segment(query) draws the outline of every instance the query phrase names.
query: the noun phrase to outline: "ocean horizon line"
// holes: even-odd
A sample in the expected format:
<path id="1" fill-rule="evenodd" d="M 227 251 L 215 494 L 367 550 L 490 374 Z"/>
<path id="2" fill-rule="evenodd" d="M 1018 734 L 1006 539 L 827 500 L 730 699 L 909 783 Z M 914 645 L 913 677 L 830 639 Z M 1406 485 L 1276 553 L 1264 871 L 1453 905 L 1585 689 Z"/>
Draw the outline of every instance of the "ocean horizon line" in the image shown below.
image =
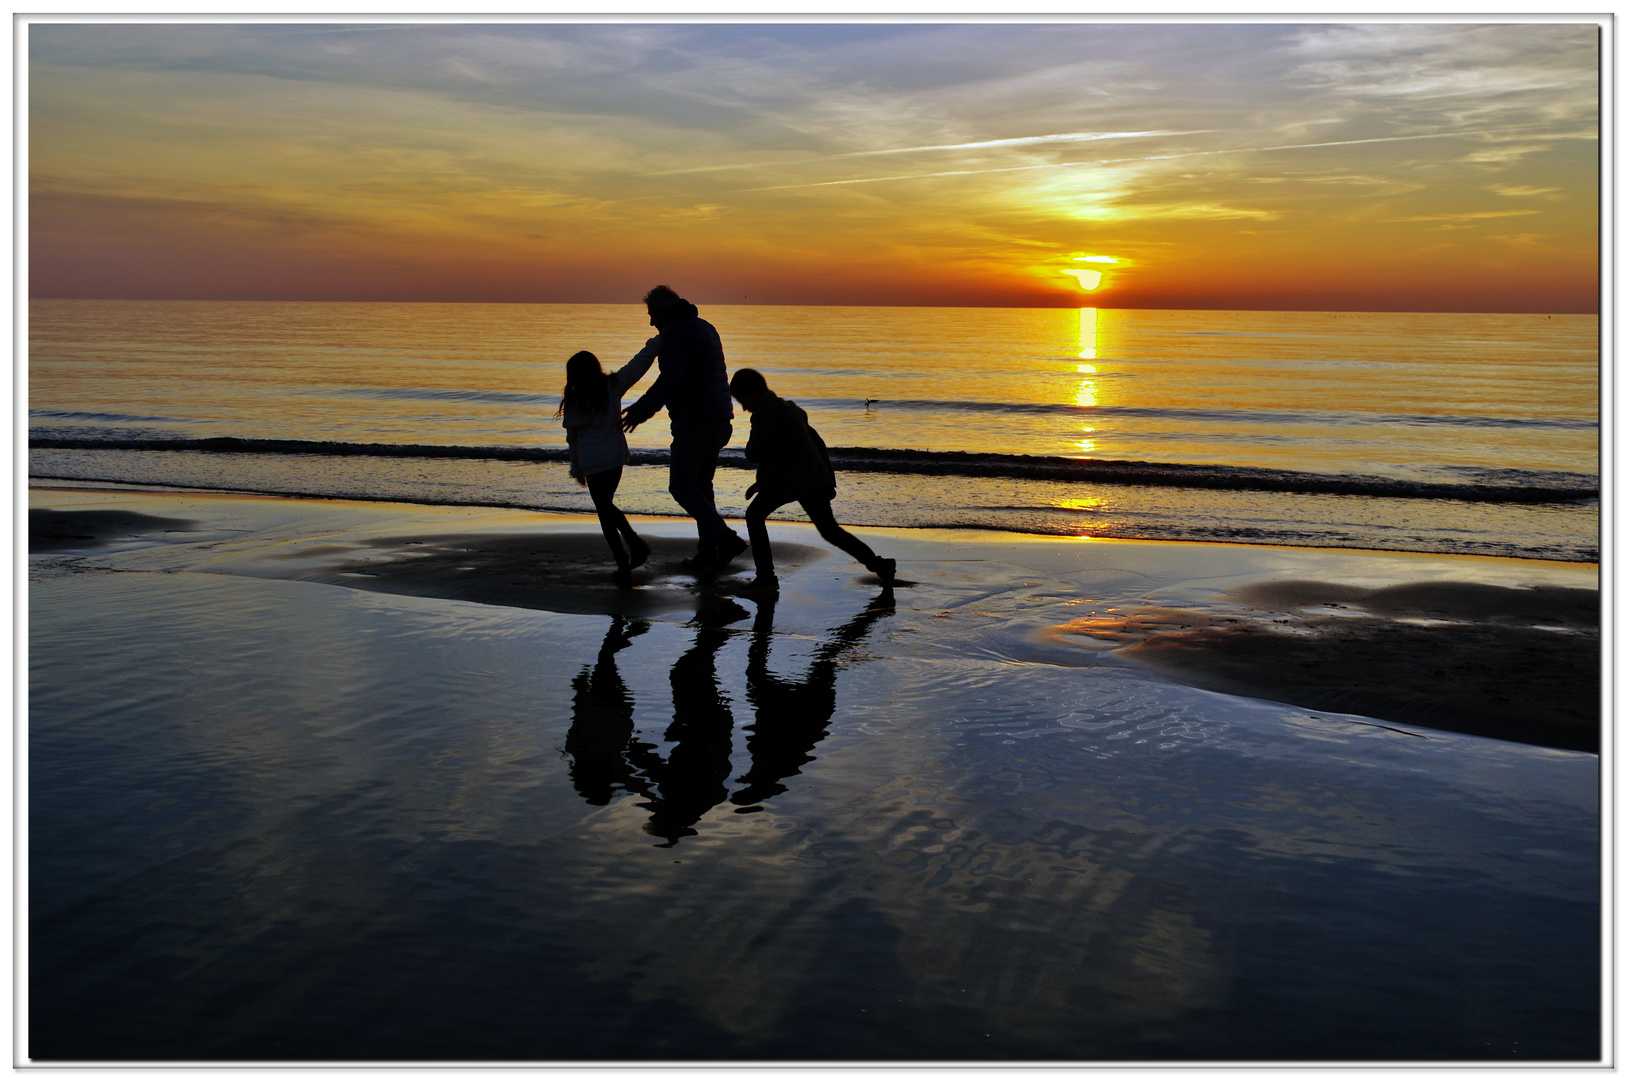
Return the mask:
<path id="1" fill-rule="evenodd" d="M 874 303 L 816 301 L 761 302 L 690 299 L 700 307 L 771 307 L 864 308 L 942 310 L 1067 310 L 1193 312 L 1238 312 L 1243 313 L 1346 316 L 1357 315 L 1508 315 L 1600 317 L 1601 306 L 1588 311 L 1567 310 L 1394 308 L 1282 307 L 1267 306 L 1068 303 Z M 294 304 L 405 304 L 475 306 L 587 306 L 643 309 L 642 300 L 612 301 L 470 299 L 382 299 L 270 297 L 85 297 L 29 296 L 25 302 L 151 303 Z"/>

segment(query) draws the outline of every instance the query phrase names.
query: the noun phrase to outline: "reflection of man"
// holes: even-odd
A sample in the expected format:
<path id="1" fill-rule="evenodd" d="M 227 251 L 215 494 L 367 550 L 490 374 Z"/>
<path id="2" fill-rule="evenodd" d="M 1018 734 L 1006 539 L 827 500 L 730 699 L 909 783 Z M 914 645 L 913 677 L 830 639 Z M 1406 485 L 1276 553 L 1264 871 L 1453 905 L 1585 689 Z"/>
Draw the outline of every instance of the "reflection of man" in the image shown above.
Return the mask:
<path id="1" fill-rule="evenodd" d="M 571 780 L 578 793 L 589 803 L 601 807 L 623 792 L 644 797 L 638 805 L 651 814 L 644 830 L 674 846 L 680 838 L 698 834 L 694 826 L 707 811 L 725 801 L 731 761 L 733 718 L 716 669 L 716 655 L 729 638 L 728 624 L 746 617 L 746 610 L 727 598 L 702 606 L 691 624 L 698 630 L 692 647 L 674 662 L 671 672 L 673 718 L 663 737 L 674 744 L 664 758 L 655 745 L 639 738 L 634 726 L 634 699 L 618 671 L 615 656 L 650 625 L 614 618 L 594 666 L 583 670 L 574 681 L 573 721 L 564 741 Z"/>
<path id="2" fill-rule="evenodd" d="M 650 322 L 660 333 L 659 377 L 645 393 L 623 412 L 623 430 L 630 432 L 664 406 L 668 411 L 672 435 L 669 474 L 669 494 L 697 522 L 698 548 L 694 558 L 683 561 L 687 570 L 721 569 L 747 548 L 746 542 L 730 529 L 716 509 L 712 483 L 720 450 L 731 438 L 733 413 L 723 350 L 715 327 L 699 317 L 697 308 L 663 284 L 652 289 L 645 298 Z"/>
<path id="3" fill-rule="evenodd" d="M 651 813 L 645 831 L 668 841 L 660 846 L 673 847 L 681 837 L 698 835 L 694 825 L 713 807 L 725 801 L 731 764 L 733 718 L 728 697 L 723 693 L 716 666 L 717 653 L 728 640 L 727 624 L 745 616 L 746 610 L 726 599 L 698 610 L 693 624 L 698 628 L 693 646 L 675 661 L 670 674 L 673 718 L 663 737 L 674 744 L 664 759 L 648 744 L 629 744 L 631 762 L 653 783 L 656 790 L 638 805 Z"/>

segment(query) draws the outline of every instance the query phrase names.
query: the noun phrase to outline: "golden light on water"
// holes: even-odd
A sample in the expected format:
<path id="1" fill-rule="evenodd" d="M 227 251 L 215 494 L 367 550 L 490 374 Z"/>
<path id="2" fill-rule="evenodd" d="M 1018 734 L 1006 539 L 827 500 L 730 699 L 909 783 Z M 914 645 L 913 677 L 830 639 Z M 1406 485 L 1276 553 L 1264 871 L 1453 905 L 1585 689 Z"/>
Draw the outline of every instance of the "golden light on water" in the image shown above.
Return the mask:
<path id="1" fill-rule="evenodd" d="M 1082 308 L 1079 313 L 1080 329 L 1080 351 L 1078 355 L 1080 359 L 1095 359 L 1097 355 L 1097 326 L 1098 308 Z M 1085 373 L 1087 366 L 1092 373 L 1096 370 L 1093 366 L 1082 365 L 1079 370 Z"/>
<path id="2" fill-rule="evenodd" d="M 1080 349 L 1078 356 L 1082 359 L 1095 359 L 1097 355 L 1097 330 L 1098 308 L 1081 308 L 1079 314 L 1079 337 Z M 1075 395 L 1075 404 L 1082 407 L 1093 407 L 1098 404 L 1097 385 L 1094 379 L 1086 378 L 1081 380 Z M 1087 454 L 1096 452 L 1096 444 L 1094 439 L 1087 438 L 1075 443 L 1076 448 Z M 1097 371 L 1095 364 L 1080 364 L 1077 371 L 1083 375 L 1094 375 Z M 1082 430 L 1087 434 L 1095 431 L 1094 427 L 1087 427 Z"/>
<path id="3" fill-rule="evenodd" d="M 1055 501 L 1054 505 L 1057 509 L 1090 512 L 1104 509 L 1104 500 L 1098 497 L 1080 497 Z M 1079 524 L 1074 527 L 1080 531 L 1074 534 L 1074 539 L 1087 540 L 1099 539 L 1081 530 L 1095 527 L 1101 527 L 1101 525 Z"/>

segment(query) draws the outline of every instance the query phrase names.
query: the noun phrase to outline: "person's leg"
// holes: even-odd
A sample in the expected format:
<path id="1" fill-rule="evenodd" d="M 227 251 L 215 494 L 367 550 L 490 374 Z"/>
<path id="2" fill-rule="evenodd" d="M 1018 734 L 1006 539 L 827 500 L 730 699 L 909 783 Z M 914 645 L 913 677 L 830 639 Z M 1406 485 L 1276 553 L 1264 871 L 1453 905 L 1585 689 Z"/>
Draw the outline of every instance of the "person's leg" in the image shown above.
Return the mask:
<path id="1" fill-rule="evenodd" d="M 766 519 L 778 508 L 792 500 L 788 497 L 771 492 L 760 492 L 746 510 L 747 529 L 758 579 L 766 581 L 776 578 L 771 546 L 766 530 Z"/>
<path id="2" fill-rule="evenodd" d="M 868 569 L 881 575 L 886 581 L 890 581 L 896 565 L 894 560 L 880 558 L 868 545 L 841 527 L 834 518 L 829 499 L 806 498 L 797 500 L 810 520 L 816 527 L 821 537 L 829 543 L 853 557 Z"/>
<path id="3" fill-rule="evenodd" d="M 630 560 L 623 567 L 629 569 L 643 565 L 648 559 L 651 552 L 649 544 L 637 534 L 624 514 L 619 508 L 611 505 L 617 530 L 626 543 Z M 609 487 L 612 497 L 618 487 L 622 472 L 621 466 L 613 470 L 614 480 Z"/>
<path id="4" fill-rule="evenodd" d="M 699 546 L 697 558 L 714 554 L 726 536 L 738 543 L 738 538 L 724 521 L 716 509 L 713 482 L 719 452 L 732 434 L 732 425 L 726 422 L 674 431 L 669 472 L 669 494 L 696 521 Z"/>
<path id="5" fill-rule="evenodd" d="M 624 515 L 614 504 L 614 495 L 619 485 L 622 469 L 618 467 L 587 476 L 587 485 L 604 535 L 619 569 L 628 569 L 629 562 L 620 537 L 623 530 L 631 534 L 631 528 Z"/>

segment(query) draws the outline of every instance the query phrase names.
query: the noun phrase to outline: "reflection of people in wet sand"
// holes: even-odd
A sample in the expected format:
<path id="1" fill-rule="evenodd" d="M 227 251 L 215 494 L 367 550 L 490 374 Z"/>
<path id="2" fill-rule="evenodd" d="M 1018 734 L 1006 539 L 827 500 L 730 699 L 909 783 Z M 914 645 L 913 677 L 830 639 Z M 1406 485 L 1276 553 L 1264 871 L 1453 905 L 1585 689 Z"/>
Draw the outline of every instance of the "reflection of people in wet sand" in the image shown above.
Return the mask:
<path id="1" fill-rule="evenodd" d="M 659 378 L 623 415 L 622 428 L 629 433 L 664 407 L 668 410 L 672 435 L 669 472 L 669 494 L 696 522 L 699 540 L 695 557 L 684 561 L 684 568 L 700 572 L 720 570 L 746 549 L 746 542 L 730 529 L 716 509 L 713 483 L 719 452 L 732 436 L 733 411 L 728 386 L 725 358 L 718 333 L 712 325 L 699 317 L 697 308 L 664 285 L 652 289 L 645 298 L 650 323 L 660 331 Z"/>
<path id="2" fill-rule="evenodd" d="M 631 570 L 645 562 L 651 552 L 648 544 L 636 535 L 622 511 L 614 503 L 614 496 L 630 453 L 619 422 L 621 396 L 647 372 L 662 342 L 654 336 L 628 363 L 614 373 L 606 374 L 594 353 L 579 351 L 566 362 L 566 384 L 558 411 L 566 430 L 571 456 L 570 475 L 589 490 L 600 524 L 618 568 L 613 575 L 620 584 L 629 583 Z M 622 537 L 631 551 L 623 551 Z"/>
<path id="3" fill-rule="evenodd" d="M 634 702 L 617 670 L 614 655 L 649 627 L 644 623 L 629 624 L 619 617 L 613 620 L 595 665 L 576 676 L 572 723 L 565 740 L 572 782 L 583 798 L 593 805 L 606 805 L 618 791 L 642 795 L 640 806 L 651 812 L 645 830 L 674 844 L 679 838 L 697 834 L 693 826 L 708 810 L 726 800 L 734 720 L 716 672 L 716 655 L 728 639 L 727 625 L 746 616 L 746 610 L 726 599 L 702 608 L 691 625 L 698 627 L 694 643 L 674 664 L 670 675 L 674 717 L 663 737 L 675 744 L 664 759 L 653 745 L 637 738 L 633 724 Z"/>
<path id="4" fill-rule="evenodd" d="M 886 590 L 820 646 L 802 679 L 790 680 L 767 669 L 775 601 L 769 597 L 759 604 L 748 654 L 747 696 L 757 716 L 748 730 L 747 746 L 751 760 L 750 769 L 738 779 L 742 786 L 729 798 L 736 806 L 753 806 L 788 789 L 780 781 L 799 773 L 803 766 L 814 759 L 813 750 L 826 734 L 835 709 L 838 660 L 843 653 L 857 644 L 878 620 L 893 613 L 895 605 L 892 590 Z"/>
<path id="5" fill-rule="evenodd" d="M 738 370 L 729 386 L 732 394 L 752 416 L 746 457 L 757 465 L 757 479 L 746 492 L 757 497 L 747 508 L 747 526 L 757 573 L 745 592 L 772 593 L 779 589 L 765 523 L 769 515 L 784 504 L 797 501 L 824 540 L 850 555 L 891 586 L 896 569 L 896 560 L 878 557 L 865 543 L 842 528 L 834 519 L 830 504 L 835 494 L 835 477 L 826 446 L 799 406 L 770 392 L 763 375 L 750 368 Z"/>
<path id="6" fill-rule="evenodd" d="M 629 751 L 635 743 L 633 698 L 617 668 L 615 654 L 630 645 L 633 638 L 649 630 L 649 623 L 630 621 L 619 616 L 613 618 L 595 664 L 579 673 L 573 681 L 573 723 L 566 736 L 564 749 L 570 760 L 570 777 L 577 791 L 592 805 L 606 806 L 619 791 L 645 793 L 648 787 L 629 762 Z"/>
<path id="7" fill-rule="evenodd" d="M 638 738 L 633 723 L 634 701 L 616 666 L 616 654 L 647 629 L 649 624 L 614 618 L 595 663 L 575 677 L 572 724 L 565 739 L 572 783 L 586 801 L 602 807 L 622 792 L 642 796 L 639 806 L 651 812 L 645 830 L 671 844 L 698 833 L 694 826 L 705 813 L 727 800 L 744 809 L 787 790 L 781 781 L 800 772 L 826 734 L 835 709 L 838 660 L 867 634 L 873 624 L 895 610 L 890 589 L 822 643 L 802 679 L 789 679 L 768 670 L 775 603 L 770 599 L 759 605 L 748 653 L 747 695 L 756 715 L 746 744 L 752 762 L 732 797 L 728 793 L 733 727 L 732 707 L 719 682 L 715 659 L 731 633 L 726 627 L 747 613 L 727 599 L 703 608 L 692 624 L 698 628 L 693 644 L 673 665 L 670 678 L 674 717 L 663 738 L 675 744 L 663 759 L 655 746 Z"/>
<path id="8" fill-rule="evenodd" d="M 674 717 L 663 737 L 675 744 L 664 760 L 648 744 L 630 744 L 634 762 L 655 786 L 658 794 L 646 793 L 648 800 L 640 804 L 652 814 L 645 831 L 665 839 L 671 847 L 680 837 L 697 835 L 693 825 L 710 809 L 726 800 L 734 724 L 730 704 L 719 683 L 715 657 L 728 638 L 727 624 L 744 616 L 746 611 L 729 600 L 700 610 L 693 623 L 698 627 L 694 644 L 674 663 L 670 677 Z"/>

